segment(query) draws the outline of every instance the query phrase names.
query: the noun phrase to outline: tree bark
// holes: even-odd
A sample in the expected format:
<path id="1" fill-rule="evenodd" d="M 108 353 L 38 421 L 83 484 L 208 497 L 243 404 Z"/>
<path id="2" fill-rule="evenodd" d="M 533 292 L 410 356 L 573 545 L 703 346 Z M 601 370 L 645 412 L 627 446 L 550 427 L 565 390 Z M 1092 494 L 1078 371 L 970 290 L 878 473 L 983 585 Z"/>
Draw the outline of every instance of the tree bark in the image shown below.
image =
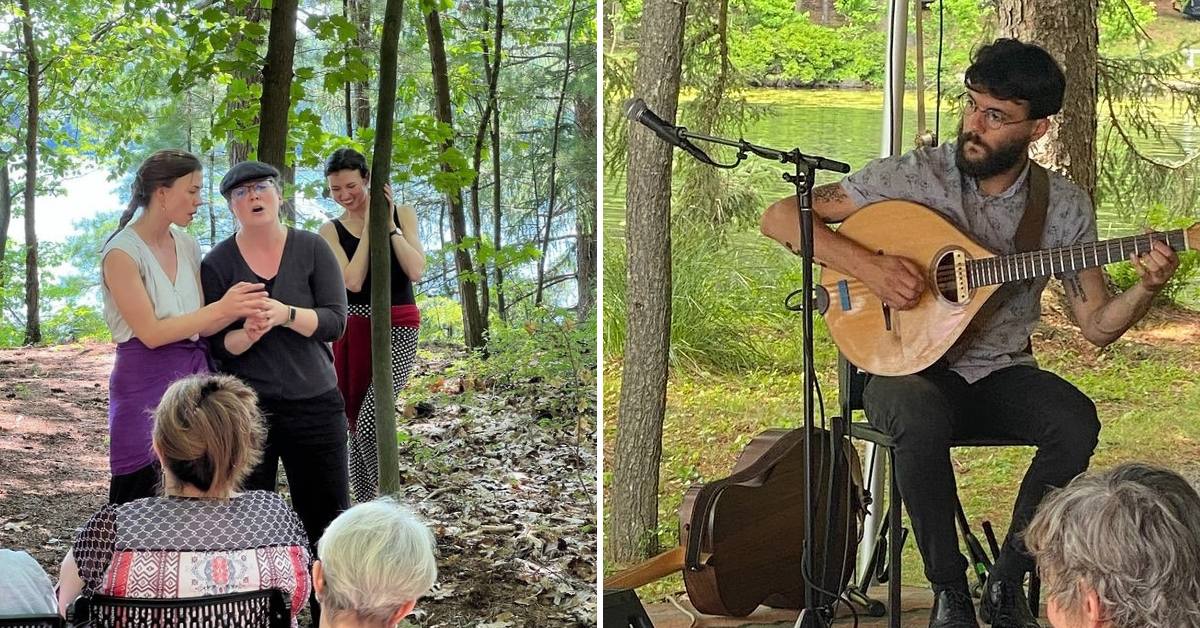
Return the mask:
<path id="1" fill-rule="evenodd" d="M 291 106 L 290 91 L 293 78 L 293 64 L 296 40 L 296 17 L 299 0 L 275 0 L 272 8 L 266 60 L 263 69 L 263 87 L 261 99 L 257 157 L 259 161 L 275 166 L 283 173 L 287 167 L 286 163 L 288 119 Z M 289 224 L 295 222 L 295 212 L 291 202 L 286 202 L 282 209 L 282 219 Z"/>
<path id="2" fill-rule="evenodd" d="M 347 137 L 353 137 L 354 131 L 354 114 L 352 98 L 352 86 L 350 82 L 346 82 L 343 86 L 345 127 Z M 343 17 L 349 21 L 354 22 L 355 18 L 351 4 L 351 0 L 342 0 L 343 7 Z M 347 53 L 349 50 L 349 46 L 347 46 Z"/>
<path id="3" fill-rule="evenodd" d="M 626 197 L 628 262 L 627 285 L 627 333 L 613 471 L 611 533 L 606 546 L 616 561 L 629 561 L 652 555 L 657 548 L 657 494 L 662 446 L 661 438 L 665 407 L 671 311 L 671 248 L 670 243 L 671 147 L 641 125 L 630 125 Z M 633 92 L 642 96 L 650 108 L 668 120 L 674 119 L 678 105 L 684 16 L 688 7 L 685 0 L 648 0 L 644 6 Z"/>
<path id="4" fill-rule="evenodd" d="M 387 0 L 381 46 L 380 92 L 374 149 L 372 159 L 370 190 L 371 214 L 368 227 L 371 231 L 370 248 L 372 347 L 372 382 L 376 391 L 388 391 L 375 396 L 377 424 L 376 434 L 379 457 L 380 492 L 385 495 L 398 493 L 400 486 L 396 432 L 395 397 L 392 393 L 391 359 L 390 272 L 392 253 L 388 226 L 391 221 L 384 189 L 390 179 L 393 125 L 397 76 L 398 38 L 402 22 L 403 0 Z"/>
<path id="5" fill-rule="evenodd" d="M 1063 67 L 1067 79 L 1062 112 L 1053 118 L 1050 132 L 1033 146 L 1032 156 L 1040 163 L 1066 175 L 1093 197 L 1097 179 L 1096 160 L 1098 53 L 1098 23 L 1096 3 L 1067 0 L 1000 0 L 998 4 L 999 23 L 1002 36 L 1015 38 L 1044 47 Z"/>
<path id="6" fill-rule="evenodd" d="M 232 136 L 228 137 L 227 152 L 230 167 L 248 159 L 250 151 L 250 145 Z M 256 23 L 261 21 L 266 13 L 260 8 L 256 0 L 239 10 L 233 2 L 228 2 L 225 9 L 232 14 L 241 11 L 246 19 Z M 260 83 L 262 79 L 262 75 L 250 67 L 245 67 L 237 76 L 245 81 L 248 86 Z M 228 110 L 232 112 L 248 106 L 245 101 L 236 101 L 228 104 Z M 236 48 L 245 35 L 238 33 L 230 43 L 230 49 Z M 260 42 L 255 40 L 256 48 Z"/>
<path id="7" fill-rule="evenodd" d="M 0 285 L 4 285 L 3 268 L 3 262 L 6 253 L 7 239 L 7 233 L 11 219 L 12 199 L 10 177 L 8 169 L 8 156 L 0 156 Z"/>
<path id="8" fill-rule="evenodd" d="M 545 265 L 556 207 L 557 193 L 557 152 L 559 144 L 561 121 L 571 69 L 571 45 L 577 0 L 571 0 L 565 38 L 564 68 L 554 121 L 550 159 L 549 196 L 545 228 L 541 248 L 541 254 L 538 259 L 537 287 L 534 305 L 541 305 L 543 299 L 545 272 Z"/>
<path id="9" fill-rule="evenodd" d="M 38 245 L 35 218 L 35 206 L 38 156 L 37 147 L 38 141 L 40 72 L 36 41 L 33 34 L 33 18 L 29 0 L 19 0 L 23 14 L 22 25 L 26 59 L 27 107 L 27 120 L 24 203 L 24 215 L 26 258 L 25 296 L 26 300 L 26 326 L 24 344 L 36 344 L 42 341 L 39 310 L 40 290 L 38 267 Z"/>
<path id="10" fill-rule="evenodd" d="M 350 4 L 357 30 L 356 42 L 359 49 L 365 52 L 369 52 L 373 49 L 371 39 L 371 4 L 369 0 L 350 0 Z M 354 109 L 357 128 L 369 128 L 371 124 L 371 117 L 369 83 L 366 79 L 353 83 L 354 97 Z"/>
<path id="11" fill-rule="evenodd" d="M 577 294 L 579 295 L 576 310 L 577 316 L 582 319 L 593 313 L 595 306 L 597 256 L 597 228 L 596 177 L 584 175 L 581 180 L 581 202 L 576 214 Z M 594 148 L 596 140 L 596 106 L 594 98 L 579 95 L 575 97 L 575 122 L 578 135 L 586 148 Z"/>
<path id="12" fill-rule="evenodd" d="M 462 245 L 466 235 L 466 227 L 461 188 L 456 188 L 447 192 L 458 284 L 461 302 L 466 346 L 473 349 L 484 347 L 487 321 L 481 317 L 477 287 L 474 277 L 475 272 L 469 251 Z M 445 46 L 439 12 L 433 9 L 425 15 L 431 62 L 431 71 L 434 87 L 436 116 L 439 122 L 453 127 L 452 114 Z M 453 168 L 443 159 L 440 168 L 445 172 L 450 172 Z M 454 145 L 451 137 L 442 144 L 443 152 Z"/>
<path id="13" fill-rule="evenodd" d="M 493 110 L 491 130 L 491 149 L 493 184 L 492 188 L 493 230 L 493 247 L 495 251 L 500 251 L 502 245 L 501 168 L 501 145 L 500 141 L 501 133 L 499 108 L 497 105 Z M 497 312 L 502 321 L 507 322 L 507 306 L 503 285 L 504 273 L 499 263 L 494 264 L 495 289 L 497 300 Z"/>
<path id="14" fill-rule="evenodd" d="M 497 106 L 496 96 L 500 63 L 503 25 L 503 0 L 497 0 L 496 23 L 493 47 L 485 37 L 480 39 L 483 55 L 483 66 L 488 86 L 486 102 L 480 118 L 474 141 L 473 168 L 477 174 L 470 187 L 471 208 L 475 231 L 477 260 L 480 255 L 483 237 L 480 202 L 481 166 L 483 144 L 492 119 L 492 112 Z M 490 304 L 490 296 L 487 284 L 486 265 L 480 262 L 481 314 L 485 319 L 489 316 Z M 490 8 L 488 0 L 484 0 L 484 33 L 488 30 L 488 16 L 487 12 Z M 492 191 L 498 193 L 499 187 Z"/>

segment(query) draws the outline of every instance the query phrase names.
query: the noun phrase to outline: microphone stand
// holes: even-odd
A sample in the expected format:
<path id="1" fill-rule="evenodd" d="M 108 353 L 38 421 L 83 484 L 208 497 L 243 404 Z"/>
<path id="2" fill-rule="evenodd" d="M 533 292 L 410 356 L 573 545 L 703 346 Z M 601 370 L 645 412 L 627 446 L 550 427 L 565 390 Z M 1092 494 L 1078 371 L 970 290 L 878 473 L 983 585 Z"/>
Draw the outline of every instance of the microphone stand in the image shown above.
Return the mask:
<path id="1" fill-rule="evenodd" d="M 794 165 L 794 172 L 782 174 L 784 180 L 794 185 L 798 202 L 801 239 L 802 275 L 802 295 L 803 333 L 802 343 L 804 396 L 803 403 L 805 438 L 805 492 L 804 545 L 802 563 L 804 591 L 804 606 L 793 628 L 826 628 L 832 624 L 832 606 L 816 607 L 816 593 L 813 581 L 814 574 L 808 573 L 813 563 L 813 523 L 816 516 L 813 499 L 814 478 L 819 481 L 819 473 L 815 473 L 812 446 L 814 431 L 815 372 L 813 342 L 813 309 L 815 298 L 813 286 L 813 234 L 812 193 L 815 171 L 819 169 L 845 173 L 850 171 L 849 165 L 822 157 L 803 154 L 796 148 L 786 152 L 752 144 L 742 139 L 735 141 L 690 132 L 680 126 L 676 132 L 678 137 L 706 141 L 738 148 L 737 160 L 731 164 L 712 164 L 720 168 L 733 169 L 752 153 L 764 158 Z M 841 449 L 835 441 L 831 446 L 832 463 L 830 475 L 837 470 Z M 831 559 L 826 543 L 824 550 L 826 562 Z"/>

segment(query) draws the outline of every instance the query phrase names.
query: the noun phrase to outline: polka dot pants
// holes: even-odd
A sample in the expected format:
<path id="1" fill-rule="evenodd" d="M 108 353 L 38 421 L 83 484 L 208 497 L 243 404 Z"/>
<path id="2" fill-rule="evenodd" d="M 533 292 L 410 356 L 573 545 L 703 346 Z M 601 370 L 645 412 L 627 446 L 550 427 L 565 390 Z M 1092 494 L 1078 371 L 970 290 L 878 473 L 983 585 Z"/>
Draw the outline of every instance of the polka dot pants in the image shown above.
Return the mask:
<path id="1" fill-rule="evenodd" d="M 351 487 L 355 499 L 359 504 L 373 499 L 378 495 L 379 475 L 378 451 L 376 442 L 375 391 L 373 382 L 368 388 L 357 418 L 356 430 L 350 433 L 349 444 L 349 463 Z M 414 363 L 419 329 L 409 327 L 391 327 L 391 365 L 393 400 L 406 385 Z M 369 314 L 369 308 L 364 307 L 362 312 L 354 311 L 352 304 L 350 313 L 365 316 Z"/>

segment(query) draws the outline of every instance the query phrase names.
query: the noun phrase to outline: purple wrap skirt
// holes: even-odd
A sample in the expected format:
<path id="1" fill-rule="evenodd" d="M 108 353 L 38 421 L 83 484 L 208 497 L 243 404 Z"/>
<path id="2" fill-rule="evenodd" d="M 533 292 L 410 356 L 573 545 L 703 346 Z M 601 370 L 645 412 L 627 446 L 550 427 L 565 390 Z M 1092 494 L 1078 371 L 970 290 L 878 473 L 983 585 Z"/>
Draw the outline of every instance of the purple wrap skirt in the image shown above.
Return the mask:
<path id="1" fill-rule="evenodd" d="M 182 340 L 151 349 L 136 338 L 117 344 L 116 357 L 110 378 L 109 397 L 110 468 L 113 475 L 122 475 L 134 472 L 153 463 L 155 459 L 151 444 L 154 412 L 166 389 L 176 380 L 194 374 L 211 372 L 206 339 L 196 341 Z"/>

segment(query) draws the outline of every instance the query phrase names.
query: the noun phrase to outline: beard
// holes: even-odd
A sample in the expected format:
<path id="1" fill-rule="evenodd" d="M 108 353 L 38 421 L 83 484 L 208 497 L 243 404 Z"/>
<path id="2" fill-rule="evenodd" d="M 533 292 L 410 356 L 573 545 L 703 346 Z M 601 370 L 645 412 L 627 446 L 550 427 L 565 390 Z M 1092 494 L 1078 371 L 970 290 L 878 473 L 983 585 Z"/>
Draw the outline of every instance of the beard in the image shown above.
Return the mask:
<path id="1" fill-rule="evenodd" d="M 1001 144 L 993 149 L 982 142 L 976 133 L 962 131 L 960 126 L 955 153 L 955 162 L 958 169 L 966 175 L 978 178 L 985 178 L 1005 172 L 1018 164 L 1023 156 L 1027 154 L 1029 143 L 1019 139 Z M 982 148 L 985 152 L 984 156 L 977 160 L 970 160 L 965 153 L 965 147 L 968 141 Z"/>

